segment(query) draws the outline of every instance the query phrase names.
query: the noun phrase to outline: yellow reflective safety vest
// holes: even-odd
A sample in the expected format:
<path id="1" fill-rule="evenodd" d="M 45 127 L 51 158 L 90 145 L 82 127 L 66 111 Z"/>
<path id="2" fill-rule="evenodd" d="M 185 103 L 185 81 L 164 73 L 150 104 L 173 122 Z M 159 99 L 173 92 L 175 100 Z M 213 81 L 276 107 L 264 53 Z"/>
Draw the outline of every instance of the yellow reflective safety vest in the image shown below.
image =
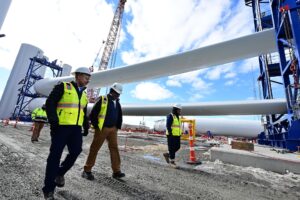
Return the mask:
<path id="1" fill-rule="evenodd" d="M 98 115 L 98 126 L 101 131 L 103 127 L 103 126 L 107 111 L 108 100 L 107 96 L 101 96 L 101 106 L 100 111 Z"/>
<path id="2" fill-rule="evenodd" d="M 31 116 L 32 120 L 36 121 L 45 122 L 47 121 L 47 116 L 46 111 L 41 108 L 37 108 L 32 112 Z"/>
<path id="3" fill-rule="evenodd" d="M 173 122 L 171 126 L 172 132 L 172 136 L 181 136 L 182 133 L 180 125 L 181 125 L 181 121 L 180 118 L 177 118 L 176 115 L 175 116 L 172 112 L 171 114 L 173 118 Z M 169 135 L 168 130 L 166 130 L 166 135 Z"/>
<path id="4" fill-rule="evenodd" d="M 82 95 L 80 99 L 79 98 L 78 94 L 75 87 L 69 82 L 63 82 L 64 86 L 64 93 L 57 106 L 57 113 L 59 121 L 59 125 L 77 125 L 82 126 L 84 119 L 84 109 L 87 105 L 88 104 L 88 100 L 87 95 L 85 91 L 82 92 Z"/>

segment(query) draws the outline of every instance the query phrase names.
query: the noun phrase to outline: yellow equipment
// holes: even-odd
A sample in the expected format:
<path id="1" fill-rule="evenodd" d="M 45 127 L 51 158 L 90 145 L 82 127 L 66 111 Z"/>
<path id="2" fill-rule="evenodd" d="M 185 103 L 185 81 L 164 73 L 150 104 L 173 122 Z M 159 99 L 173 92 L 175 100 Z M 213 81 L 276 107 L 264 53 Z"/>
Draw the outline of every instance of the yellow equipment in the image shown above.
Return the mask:
<path id="1" fill-rule="evenodd" d="M 195 130 L 196 124 L 195 119 L 189 119 L 181 118 L 181 126 L 182 132 L 181 139 L 184 140 L 189 140 L 189 130 L 184 128 L 187 127 L 191 127 L 192 129 L 193 140 L 195 140 L 195 136 L 196 128 Z M 188 126 L 185 126 L 185 124 L 188 124 Z"/>

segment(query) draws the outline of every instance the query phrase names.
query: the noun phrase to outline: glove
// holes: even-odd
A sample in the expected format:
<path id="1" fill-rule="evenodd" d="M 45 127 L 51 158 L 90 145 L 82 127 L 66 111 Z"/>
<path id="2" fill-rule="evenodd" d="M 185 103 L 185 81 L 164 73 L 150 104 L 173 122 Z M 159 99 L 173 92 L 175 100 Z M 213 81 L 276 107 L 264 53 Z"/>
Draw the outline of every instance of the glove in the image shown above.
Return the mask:
<path id="1" fill-rule="evenodd" d="M 85 129 L 82 134 L 83 136 L 87 136 L 89 133 L 88 129 Z"/>

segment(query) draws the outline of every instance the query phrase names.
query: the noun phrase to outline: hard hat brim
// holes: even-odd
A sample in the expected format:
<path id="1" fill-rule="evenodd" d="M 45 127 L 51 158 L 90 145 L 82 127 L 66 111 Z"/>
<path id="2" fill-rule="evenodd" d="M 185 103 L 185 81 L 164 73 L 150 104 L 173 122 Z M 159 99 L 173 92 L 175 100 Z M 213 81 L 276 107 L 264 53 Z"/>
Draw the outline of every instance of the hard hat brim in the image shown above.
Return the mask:
<path id="1" fill-rule="evenodd" d="M 117 93 L 120 94 L 122 94 L 122 92 L 115 90 L 117 89 L 111 88 L 112 89 Z"/>

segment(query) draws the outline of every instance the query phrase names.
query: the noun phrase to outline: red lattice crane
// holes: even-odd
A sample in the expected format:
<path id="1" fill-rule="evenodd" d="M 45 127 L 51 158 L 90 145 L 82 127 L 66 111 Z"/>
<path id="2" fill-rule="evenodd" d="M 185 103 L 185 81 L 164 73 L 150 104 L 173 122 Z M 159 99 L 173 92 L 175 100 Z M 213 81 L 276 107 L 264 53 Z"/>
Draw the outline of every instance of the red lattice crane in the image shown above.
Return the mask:
<path id="1" fill-rule="evenodd" d="M 115 11 L 113 19 L 108 36 L 106 41 L 105 44 L 100 63 L 98 69 L 98 71 L 107 69 L 112 53 L 115 48 L 116 42 L 118 40 L 120 29 L 122 22 L 122 18 L 126 1 L 127 0 L 119 0 L 119 2 L 116 11 Z M 99 94 L 100 90 L 101 89 L 89 89 L 88 92 L 89 102 L 94 103 L 97 98 Z M 95 59 L 93 66 L 92 65 L 90 69 L 92 73 L 94 70 L 95 64 L 99 54 L 101 47 Z"/>

